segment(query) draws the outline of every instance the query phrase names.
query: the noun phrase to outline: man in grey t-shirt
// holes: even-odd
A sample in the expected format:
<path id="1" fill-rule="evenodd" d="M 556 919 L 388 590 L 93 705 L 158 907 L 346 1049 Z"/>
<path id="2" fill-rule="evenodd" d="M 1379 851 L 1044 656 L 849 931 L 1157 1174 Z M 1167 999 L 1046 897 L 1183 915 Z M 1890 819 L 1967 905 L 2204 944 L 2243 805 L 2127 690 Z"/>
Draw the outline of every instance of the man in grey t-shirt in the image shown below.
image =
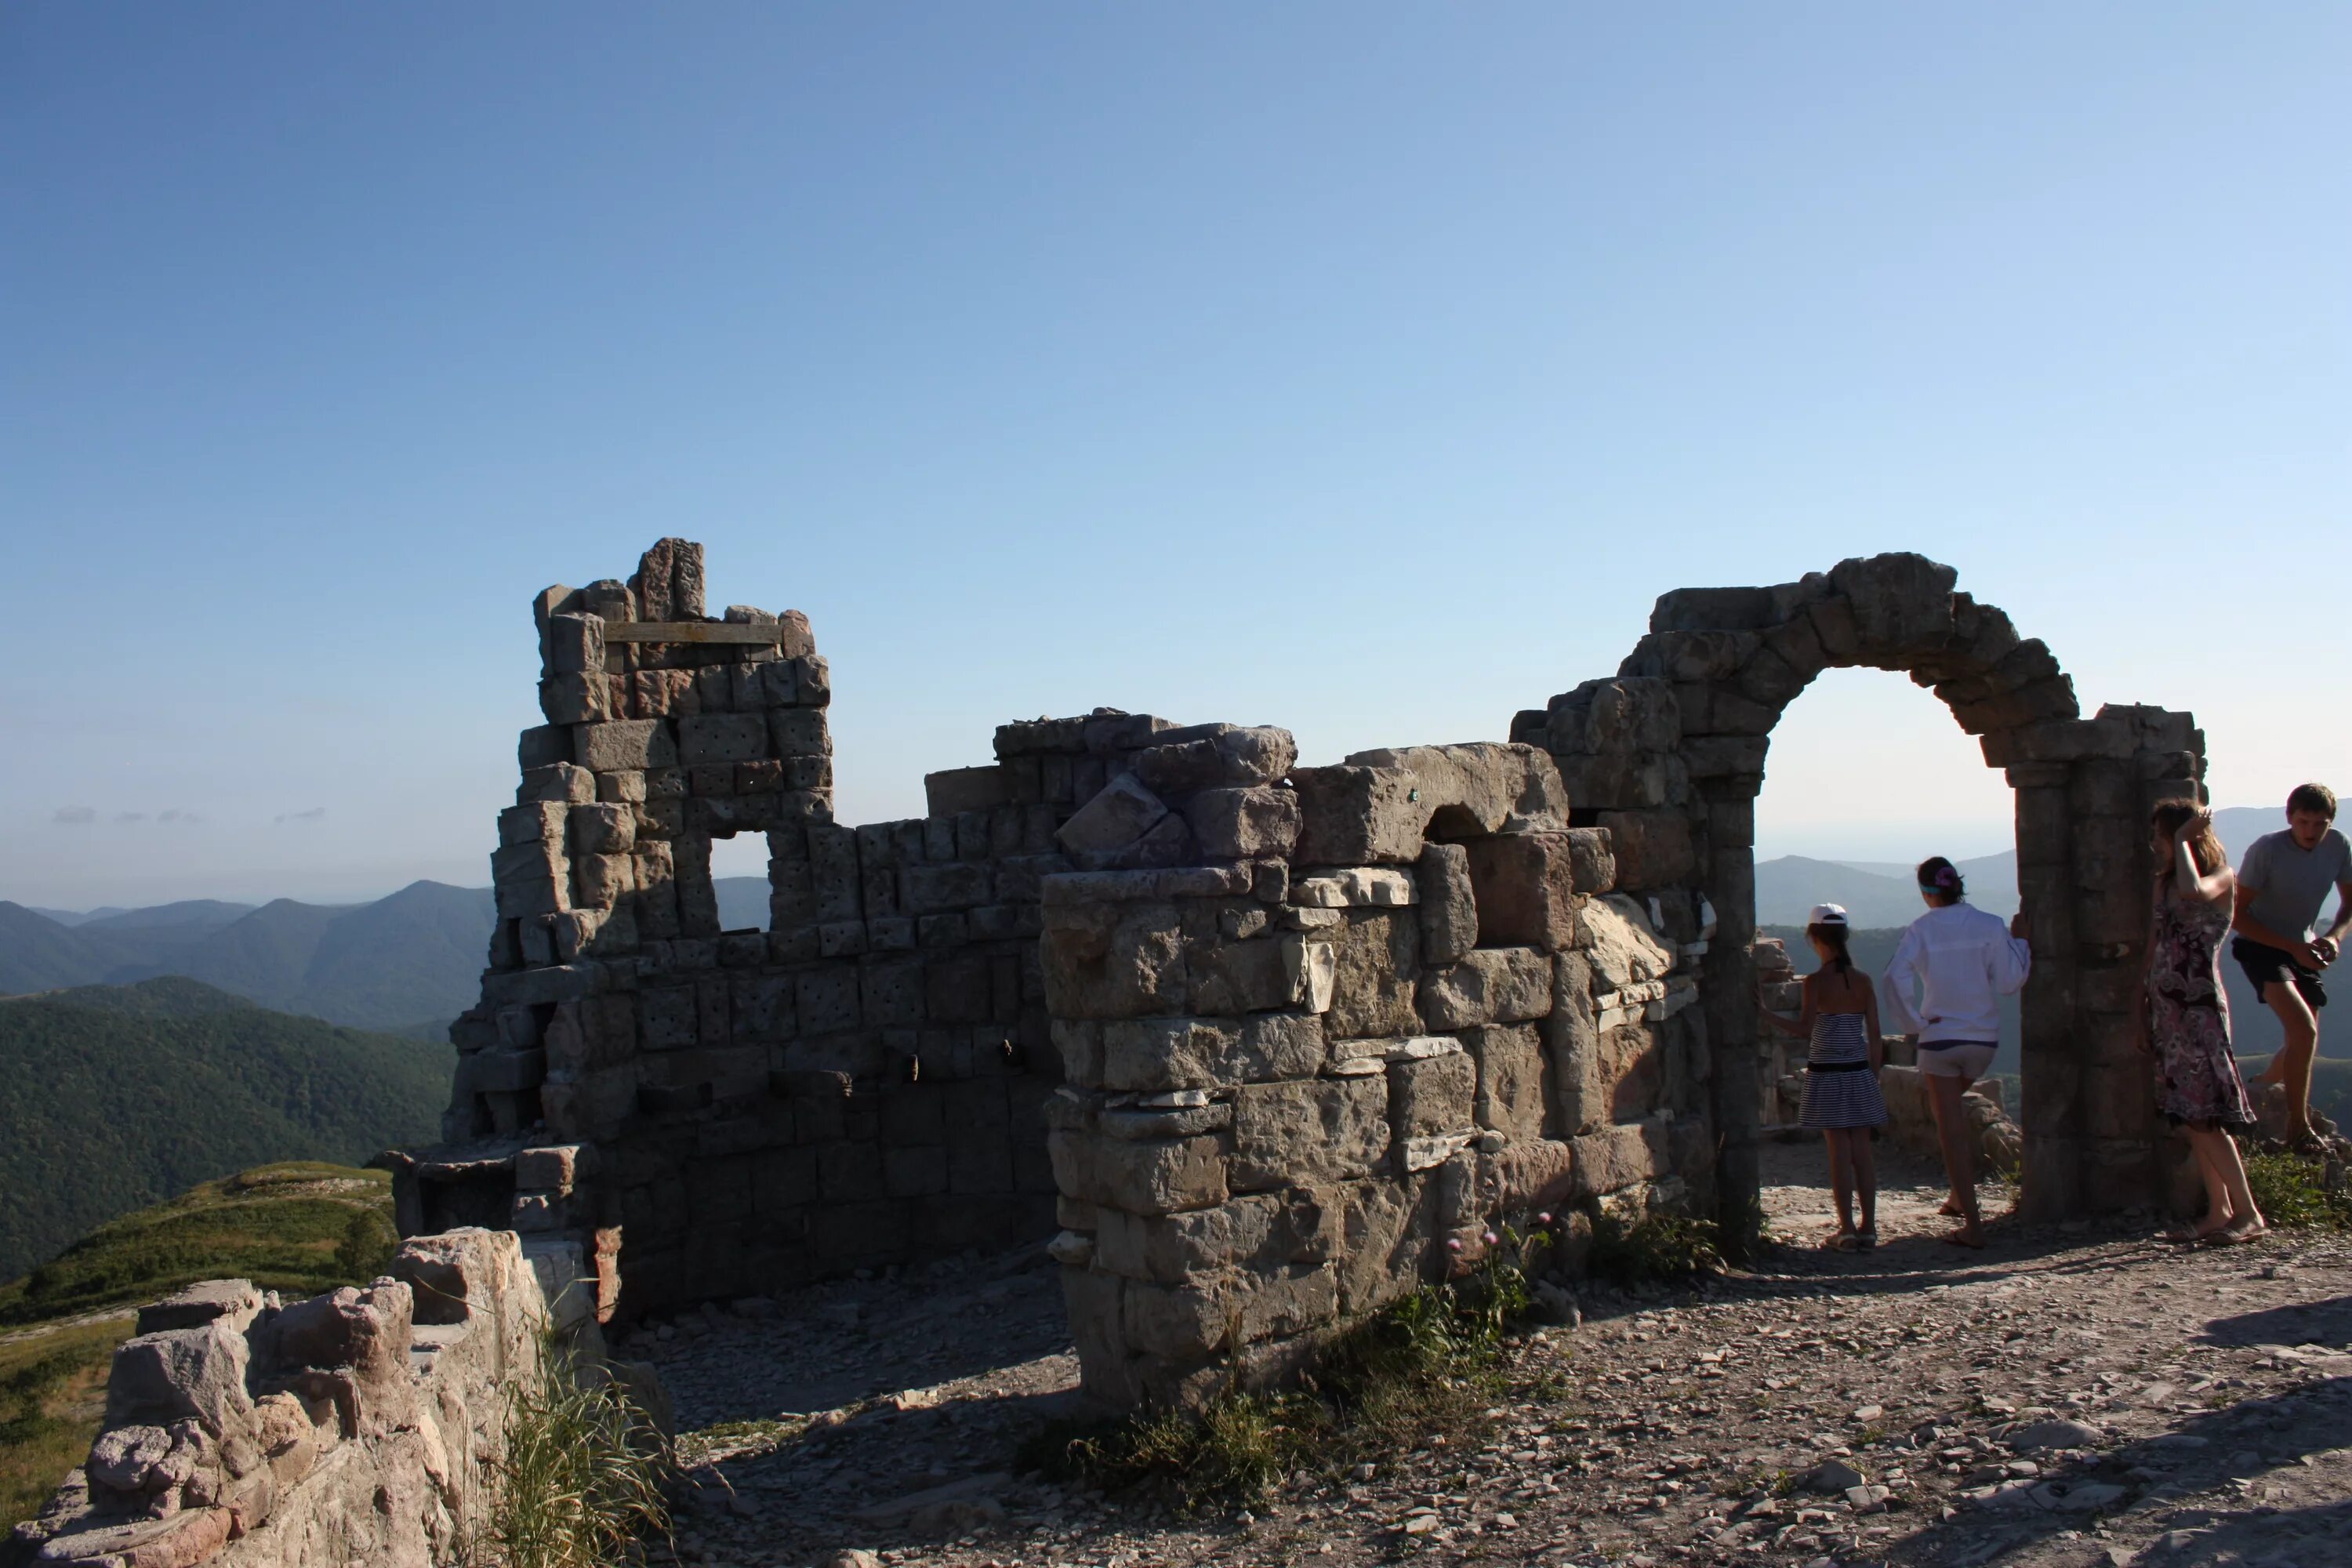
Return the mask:
<path id="1" fill-rule="evenodd" d="M 2287 1093 L 2287 1137 L 2292 1143 L 2314 1137 L 2309 1107 L 2310 1085 L 2317 1045 L 2317 1012 L 2328 1000 L 2321 975 L 2337 958 L 2347 929 L 2352 929 L 2352 844 L 2332 826 L 2337 801 L 2325 785 L 2305 784 L 2292 792 L 2287 804 L 2288 829 L 2259 837 L 2248 849 L 2238 875 L 2233 918 L 2233 956 L 2284 1026 L 2284 1045 L 2256 1081 L 2281 1083 Z M 2314 935 L 2329 889 L 2338 892 L 2337 918 L 2324 934 Z"/>

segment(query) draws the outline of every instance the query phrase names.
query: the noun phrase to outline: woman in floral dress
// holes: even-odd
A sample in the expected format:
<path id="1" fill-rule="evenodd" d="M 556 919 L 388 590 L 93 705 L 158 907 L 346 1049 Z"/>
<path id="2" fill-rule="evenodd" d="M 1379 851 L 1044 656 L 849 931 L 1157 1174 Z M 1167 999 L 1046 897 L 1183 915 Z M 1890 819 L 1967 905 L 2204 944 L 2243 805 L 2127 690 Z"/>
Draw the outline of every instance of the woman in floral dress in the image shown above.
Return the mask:
<path id="1" fill-rule="evenodd" d="M 2209 814 L 2188 800 L 2170 800 L 2156 806 L 2150 821 L 2161 871 L 2155 889 L 2155 916 L 2144 992 L 2145 1023 L 2141 1046 L 2155 1058 L 2158 1108 L 2187 1133 L 2207 1188 L 2209 1205 L 2203 1220 L 2167 1232 L 2176 1241 L 2229 1244 L 2253 1239 L 2268 1229 L 2250 1192 L 2242 1160 L 2230 1131 L 2253 1125 L 2256 1120 L 2231 1053 L 2228 1004 L 2217 966 L 2231 924 L 2234 880 Z"/>

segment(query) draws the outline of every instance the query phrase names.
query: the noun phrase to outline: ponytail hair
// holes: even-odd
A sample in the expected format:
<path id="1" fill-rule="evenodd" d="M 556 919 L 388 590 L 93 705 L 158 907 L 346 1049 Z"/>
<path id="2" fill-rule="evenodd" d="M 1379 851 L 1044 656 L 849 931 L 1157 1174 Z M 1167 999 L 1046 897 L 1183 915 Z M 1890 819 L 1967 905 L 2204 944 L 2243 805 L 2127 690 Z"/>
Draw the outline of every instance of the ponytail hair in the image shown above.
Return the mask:
<path id="1" fill-rule="evenodd" d="M 1842 975 L 1851 973 L 1853 967 L 1848 946 L 1850 928 L 1846 922 L 1816 922 L 1806 926 L 1806 935 L 1829 950 L 1828 964 Z"/>
<path id="2" fill-rule="evenodd" d="M 1939 907 L 1960 903 L 1965 899 L 1965 880 L 1950 860 L 1940 856 L 1928 858 L 1918 865 L 1916 875 L 1920 890 L 1937 899 Z"/>

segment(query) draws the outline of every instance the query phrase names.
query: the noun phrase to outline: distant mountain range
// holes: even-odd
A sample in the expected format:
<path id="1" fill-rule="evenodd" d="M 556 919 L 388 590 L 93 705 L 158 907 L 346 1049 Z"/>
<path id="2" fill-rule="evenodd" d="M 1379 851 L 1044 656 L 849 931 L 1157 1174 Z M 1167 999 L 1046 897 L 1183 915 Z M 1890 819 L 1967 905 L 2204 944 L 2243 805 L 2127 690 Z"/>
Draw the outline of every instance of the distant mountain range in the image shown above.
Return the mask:
<path id="1" fill-rule="evenodd" d="M 276 1011 L 307 1015 L 346 1026 L 438 1038 L 446 1024 L 475 1001 L 495 916 L 491 891 L 420 880 L 373 904 L 336 907 L 279 900 L 258 907 L 215 900 L 190 900 L 142 909 L 46 911 L 0 900 L 0 994 L 38 993 L 85 985 L 129 984 L 161 975 L 184 975 Z M 761 878 L 724 878 L 716 881 L 722 922 L 730 930 L 767 927 L 769 887 Z"/>
<path id="2" fill-rule="evenodd" d="M 1924 910 L 1913 879 L 1914 864 L 1865 861 L 1835 861 L 1790 856 L 1758 862 L 1755 871 L 1759 925 L 1802 925 L 1813 905 L 1829 901 L 1844 906 L 1856 928 L 1906 926 Z M 1967 883 L 1969 901 L 2006 919 L 2016 912 L 2019 902 L 2014 850 L 1956 862 Z M 2223 807 L 2214 815 L 2216 830 L 2234 864 L 2255 837 L 2284 826 L 2283 811 L 2276 808 Z"/>
<path id="3" fill-rule="evenodd" d="M 202 899 L 140 909 L 37 910 L 0 900 L 0 994 L 41 992 L 89 984 L 121 984 L 167 973 L 188 976 L 267 1007 L 349 1026 L 438 1039 L 446 1024 L 475 1001 L 495 913 L 491 891 L 420 881 L 376 902 L 339 908 L 280 900 L 258 907 Z M 1908 865 L 1789 857 L 1761 861 L 1755 870 L 1759 926 L 1798 927 L 1817 902 L 1842 903 L 1858 929 L 1900 928 L 1922 912 Z M 2018 907 L 2013 852 L 1960 861 L 1971 902 L 2005 918 Z M 722 924 L 728 930 L 763 929 L 768 925 L 768 886 L 761 877 L 732 877 L 715 881 Z M 2236 807 L 2217 813 L 2217 826 L 2234 861 L 2254 837 L 2283 825 L 2276 810 Z"/>
<path id="4" fill-rule="evenodd" d="M 1836 862 L 1792 856 L 1759 862 L 1756 868 L 1759 930 L 1783 940 L 1801 973 L 1816 967 L 1801 929 L 1816 903 L 1835 902 L 1847 908 L 1854 931 L 1849 946 L 1858 965 L 1875 974 L 1890 962 L 1901 931 L 1925 909 L 1913 880 L 1914 866 L 1879 862 Z M 2239 1055 L 2264 1058 L 2281 1044 L 2281 1025 L 2255 994 L 2235 962 L 2225 956 L 2221 967 Z M 2015 913 L 2019 904 L 2013 852 L 1955 862 L 1966 879 L 1969 901 L 2005 919 Z M 2238 807 L 2215 812 L 2216 831 L 2235 865 L 2256 837 L 2284 827 L 2284 813 L 2278 809 Z M 2004 1001 L 1997 1072 L 2018 1071 L 2019 1006 L 2014 997 Z M 2352 1041 L 2342 1029 L 2322 1029 L 2322 1053 L 2333 1057 L 2352 1057 Z"/>

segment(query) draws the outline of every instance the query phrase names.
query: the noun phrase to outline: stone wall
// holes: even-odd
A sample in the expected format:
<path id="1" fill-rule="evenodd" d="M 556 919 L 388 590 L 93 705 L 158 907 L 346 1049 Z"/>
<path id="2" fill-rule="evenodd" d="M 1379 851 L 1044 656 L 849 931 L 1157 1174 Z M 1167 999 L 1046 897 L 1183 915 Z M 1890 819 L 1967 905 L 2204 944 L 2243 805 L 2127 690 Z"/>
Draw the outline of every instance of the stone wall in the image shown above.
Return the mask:
<path id="1" fill-rule="evenodd" d="M 401 1184 L 404 1230 L 473 1222 L 574 1236 L 597 1264 L 606 1307 L 634 1312 L 784 1288 L 849 1269 L 1050 1236 L 1054 1191 L 1041 1108 L 1058 1081 L 1036 953 L 1039 879 L 1077 866 L 1055 833 L 1160 721 L 1116 713 L 1004 727 L 996 764 L 931 775 L 927 817 L 848 828 L 831 816 L 830 674 L 803 616 L 731 606 L 718 623 L 702 617 L 700 546 L 665 540 L 629 581 L 548 589 L 538 600 L 546 725 L 523 732 L 518 805 L 501 814 L 494 868 L 500 916 L 480 1003 L 452 1029 L 461 1055 L 443 1148 L 417 1152 Z M 712 839 L 753 831 L 767 837 L 772 900 L 767 930 L 721 931 L 709 868 Z M 579 1185 L 556 1194 L 514 1166 L 518 1150 L 541 1143 L 578 1147 Z M 681 641 L 627 641 L 648 622 L 672 626 Z M 774 641 L 695 642 L 686 636 L 746 637 L 772 627 Z"/>
<path id="2" fill-rule="evenodd" d="M 1286 733 L 1209 727 L 1166 733 L 1065 829 L 1092 850 L 1168 864 L 1045 879 L 1043 951 L 1046 992 L 1068 1078 L 1051 1108 L 1064 1230 L 1055 1242 L 1087 1394 L 1110 1405 L 1197 1404 L 1237 1367 L 1246 1382 L 1287 1374 L 1339 1325 L 1476 1258 L 1488 1224 L 1536 1212 L 1710 1200 L 1709 1056 L 1688 965 L 1705 954 L 1704 934 L 1661 941 L 1658 910 L 1615 897 L 1608 832 L 1572 828 L 1556 768 L 1537 748 L 1490 743 L 1367 752 L 1332 767 L 1296 768 Z M 1172 854 L 1140 853 L 1163 835 Z"/>
<path id="3" fill-rule="evenodd" d="M 1954 569 L 1909 553 L 1843 561 L 1830 572 L 1769 587 L 1676 590 L 1657 601 L 1650 629 L 1613 678 L 1589 681 L 1515 719 L 1511 734 L 1551 752 L 1581 820 L 1612 828 L 1622 884 L 1660 902 L 1671 925 L 1697 899 L 1717 910 L 1723 928 L 1700 976 L 1715 1056 L 1721 1201 L 1742 1205 L 1754 1191 L 1759 1110 L 1756 975 L 1748 944 L 1754 935 L 1754 800 L 1762 784 L 1769 733 L 1785 706 L 1827 667 L 1866 666 L 1901 671 L 1936 693 L 2014 788 L 2021 904 L 2032 923 L 2034 972 L 2023 994 L 2024 1212 L 2037 1219 L 2136 1206 L 2162 1188 L 2158 1129 L 2133 1035 L 2132 1004 L 2148 925 L 2147 808 L 2158 798 L 2198 794 L 2204 771 L 2203 736 L 2187 713 L 2112 705 L 2083 719 L 2073 685 L 2042 641 L 2022 637 L 2004 613 L 1956 591 Z"/>
<path id="4" fill-rule="evenodd" d="M 535 1374 L 551 1294 L 560 1318 L 595 1349 L 593 1317 L 562 1300 L 583 1264 L 576 1251 L 543 1244 L 529 1258 L 514 1235 L 468 1229 L 408 1240 L 383 1279 L 287 1305 L 240 1279 L 202 1283 L 140 1311 L 136 1334 L 116 1351 L 107 1387 L 105 1424 L 83 1468 L 72 1472 L 37 1521 L 16 1528 L 16 1549 L 40 1563 L 83 1568 L 341 1568 L 354 1563 L 404 1568 L 453 1561 L 461 1540 L 488 1518 L 491 1468 L 504 1440 L 507 1388 Z"/>
<path id="5" fill-rule="evenodd" d="M 1769 1087 L 1757 1045 L 1752 812 L 1778 713 L 1824 667 L 1874 664 L 1932 687 L 2016 788 L 2022 889 L 2037 959 L 2026 1010 L 2026 1204 L 2039 1215 L 2142 1202 L 2156 1179 L 2152 1121 L 2127 1024 L 2148 888 L 2141 823 L 2150 799 L 2196 788 L 2203 745 L 2187 715 L 2117 707 L 2085 721 L 2051 654 L 1919 556 L 1877 556 L 1777 587 L 1669 593 L 1625 665 L 1514 720 L 1511 742 L 1362 752 L 1336 766 L 1300 767 L 1288 732 L 1118 712 L 1003 725 L 992 763 L 929 775 L 926 818 L 848 828 L 832 818 L 829 674 L 803 616 L 740 607 L 705 616 L 699 546 L 660 542 L 628 580 L 548 589 L 537 603 L 546 723 L 523 733 L 518 804 L 499 818 L 499 924 L 480 1003 L 452 1029 L 461 1055 L 445 1146 L 413 1154 L 397 1183 L 404 1231 L 479 1223 L 570 1241 L 591 1266 L 597 1314 L 658 1310 L 1055 1232 L 1088 1388 L 1108 1403 L 1193 1399 L 1231 1355 L 1254 1375 L 1284 1372 L 1331 1328 L 1475 1256 L 1486 1224 L 1516 1209 L 1675 1204 L 1743 1224 L 1756 1200 L 1755 1140 Z M 715 837 L 765 834 L 772 896 L 767 930 L 720 931 L 708 864 Z"/>

